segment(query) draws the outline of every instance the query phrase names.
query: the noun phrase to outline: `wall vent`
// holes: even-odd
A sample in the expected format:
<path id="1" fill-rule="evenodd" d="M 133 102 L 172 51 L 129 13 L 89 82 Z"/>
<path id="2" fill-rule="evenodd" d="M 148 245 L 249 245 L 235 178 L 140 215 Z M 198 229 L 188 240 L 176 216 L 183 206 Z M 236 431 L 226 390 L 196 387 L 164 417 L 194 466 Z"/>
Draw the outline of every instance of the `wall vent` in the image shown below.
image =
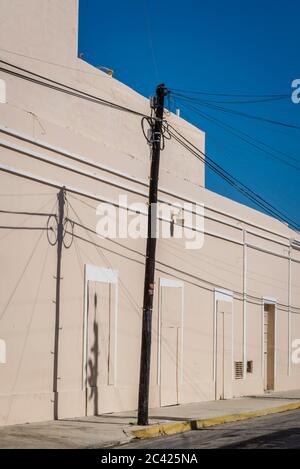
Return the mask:
<path id="1" fill-rule="evenodd" d="M 243 362 L 241 361 L 235 361 L 234 363 L 235 379 L 242 379 L 243 377 Z"/>
<path id="2" fill-rule="evenodd" d="M 247 373 L 248 373 L 252 374 L 253 372 L 253 361 L 251 360 L 252 361 L 247 361 Z"/>

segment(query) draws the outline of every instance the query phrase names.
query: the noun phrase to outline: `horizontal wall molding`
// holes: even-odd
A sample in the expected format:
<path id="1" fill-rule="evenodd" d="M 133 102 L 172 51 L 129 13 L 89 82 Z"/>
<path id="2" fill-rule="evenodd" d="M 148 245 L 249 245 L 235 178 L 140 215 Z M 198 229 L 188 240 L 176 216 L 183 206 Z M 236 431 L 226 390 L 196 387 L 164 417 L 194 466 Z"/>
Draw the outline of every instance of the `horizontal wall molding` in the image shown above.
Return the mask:
<path id="1" fill-rule="evenodd" d="M 85 191 L 82 190 L 73 186 L 68 186 L 63 183 L 38 176 L 34 174 L 27 171 L 19 170 L 17 168 L 4 164 L 0 164 L 0 170 L 7 173 L 45 185 L 58 189 L 64 186 L 66 190 L 73 194 L 80 195 L 95 201 L 100 202 L 112 204 L 116 207 L 125 209 L 136 213 L 136 211 L 128 209 L 128 207 L 119 205 L 114 201 L 107 199 L 102 198 L 96 194 Z M 197 230 L 193 228 L 187 226 L 187 228 L 206 234 L 206 235 L 221 239 L 238 245 L 243 246 L 245 241 L 240 241 L 235 239 L 223 236 L 213 232 Z M 268 251 L 263 249 L 258 246 L 248 244 L 249 247 L 266 252 L 278 257 L 288 258 L 288 257 L 278 254 L 272 251 Z M 161 220 L 169 223 L 170 220 L 159 218 Z M 300 260 L 292 259 L 296 263 L 300 263 Z M 146 212 L 140 212 L 141 214 L 146 215 Z"/>
<path id="2" fill-rule="evenodd" d="M 111 167 L 98 163 L 88 158 L 80 156 L 77 154 L 73 153 L 31 137 L 21 132 L 0 125 L 0 132 L 20 139 L 29 143 L 72 159 L 84 164 L 86 164 L 119 177 L 148 188 L 148 182 L 134 177 L 126 173 L 116 170 Z M 279 237 L 283 239 L 290 240 L 290 237 L 281 233 L 269 229 L 261 225 L 249 222 L 227 212 L 219 210 L 208 205 L 205 205 L 205 209 L 236 221 L 241 222 L 248 226 L 251 226 L 268 233 Z M 190 203 L 195 203 L 192 200 L 172 192 L 164 188 L 159 188 L 159 192 L 160 192 L 175 198 L 179 198 L 184 201 Z M 221 220 L 206 216 L 206 218 L 231 227 L 238 230 L 243 230 L 243 228 Z M 147 193 L 136 191 L 138 193 L 143 196 L 148 196 Z M 280 243 L 279 241 L 271 239 L 265 238 L 275 243 Z M 262 237 L 260 234 L 252 232 L 251 234 Z M 160 200 L 161 202 L 168 203 L 167 201 Z M 249 233 L 251 232 L 247 229 Z"/>
<path id="3" fill-rule="evenodd" d="M 41 177 L 29 172 L 19 170 L 11 166 L 0 163 L 0 171 L 42 184 L 56 189 L 60 189 L 64 185 L 63 183 Z M 204 287 L 203 285 L 199 285 L 195 283 L 190 280 L 183 280 L 198 287 L 206 289 L 212 291 L 216 288 L 224 288 L 219 286 L 212 282 L 207 281 L 189 273 L 180 270 L 166 264 L 158 261 L 157 263 L 162 266 L 165 267 L 171 271 L 175 271 L 183 275 L 196 280 L 210 286 L 212 288 Z M 80 195 L 96 201 L 104 201 L 95 194 L 79 190 L 79 189 L 71 186 L 67 186 L 66 190 L 77 195 Z M 169 275 L 174 278 L 178 279 L 177 275 L 172 274 L 172 272 L 167 272 L 157 269 L 161 273 Z M 243 293 L 239 292 L 233 292 L 237 295 L 243 296 Z M 300 260 L 293 260 L 293 262 L 300 264 Z M 292 306 L 292 309 L 296 309 L 298 307 Z M 249 297 L 254 298 L 252 295 L 248 295 Z M 255 246 L 252 246 L 253 249 L 256 249 Z M 105 250 L 108 248 L 101 247 Z M 125 248 L 127 246 L 122 246 Z"/>

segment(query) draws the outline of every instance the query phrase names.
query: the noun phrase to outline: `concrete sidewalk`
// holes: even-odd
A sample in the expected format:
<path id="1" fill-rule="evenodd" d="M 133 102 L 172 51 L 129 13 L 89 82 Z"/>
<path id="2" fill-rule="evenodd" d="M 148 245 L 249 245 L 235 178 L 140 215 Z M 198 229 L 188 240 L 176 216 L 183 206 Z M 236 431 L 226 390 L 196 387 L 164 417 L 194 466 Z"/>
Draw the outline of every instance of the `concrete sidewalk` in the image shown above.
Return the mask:
<path id="1" fill-rule="evenodd" d="M 0 448 L 101 448 L 117 446 L 126 443 L 135 438 L 149 438 L 161 435 L 173 434 L 228 422 L 232 422 L 269 414 L 300 408 L 300 390 L 281 393 L 270 393 L 258 396 L 221 401 L 216 401 L 197 403 L 152 409 L 150 410 L 151 421 L 148 427 L 136 427 L 136 412 L 127 412 L 101 415 L 96 417 L 82 417 L 74 419 L 0 427 Z"/>

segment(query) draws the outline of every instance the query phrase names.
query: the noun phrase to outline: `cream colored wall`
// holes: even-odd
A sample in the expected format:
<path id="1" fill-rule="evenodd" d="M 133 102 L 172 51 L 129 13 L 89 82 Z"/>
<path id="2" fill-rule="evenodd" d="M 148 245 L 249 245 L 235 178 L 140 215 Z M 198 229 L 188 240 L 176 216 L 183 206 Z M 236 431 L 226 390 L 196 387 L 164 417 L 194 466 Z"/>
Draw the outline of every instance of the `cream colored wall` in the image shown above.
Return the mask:
<path id="1" fill-rule="evenodd" d="M 74 63 L 74 59 L 77 55 L 78 0 L 31 0 L 27 1 L 19 0 L 1 0 L 0 5 L 1 14 L 0 23 L 0 34 L 1 54 L 5 50 L 14 52 L 18 54 L 32 57 L 37 60 L 45 61 L 67 65 Z"/>
<path id="2" fill-rule="evenodd" d="M 178 384 L 178 401 L 183 403 L 215 399 L 215 289 L 225 289 L 233 293 L 233 361 L 254 360 L 254 373 L 243 380 L 233 380 L 233 392 L 235 396 L 263 391 L 261 325 L 263 296 L 277 299 L 277 389 L 291 389 L 300 386 L 299 365 L 289 364 L 289 343 L 300 334 L 300 254 L 292 250 L 291 279 L 289 284 L 289 238 L 295 235 L 278 221 L 204 189 L 204 166 L 173 141 L 168 141 L 161 157 L 160 199 L 169 202 L 196 201 L 205 205 L 205 234 L 203 247 L 195 251 L 186 250 L 181 239 L 158 240 L 155 305 L 153 315 L 153 336 L 150 405 L 160 406 L 159 369 L 161 354 L 168 352 L 160 347 L 160 318 L 163 313 L 158 292 L 160 279 L 167 278 L 183 282 L 183 340 L 179 358 L 183 372 Z M 100 198 L 117 202 L 119 193 L 128 195 L 129 201 L 146 202 L 149 167 L 149 149 L 142 134 L 139 117 L 71 97 L 0 72 L 0 79 L 6 80 L 7 102 L 0 105 L 0 164 L 14 167 L 17 172 L 29 172 L 39 179 L 44 178 L 51 185 L 44 185 L 1 171 L 0 199 L 3 210 L 56 212 L 56 185 L 76 189 L 80 195 L 67 192 L 67 198 L 84 224 L 95 230 L 97 219 L 94 213 Z M 49 246 L 44 231 L 31 260 L 30 256 L 41 233 L 36 231 L 0 230 L 0 337 L 7 343 L 7 364 L 0 364 L 0 424 L 53 419 L 53 366 L 56 248 Z M 144 266 L 145 240 L 119 239 L 123 247 L 76 228 L 75 233 L 99 244 L 101 249 L 76 238 L 70 250 L 63 250 L 58 382 L 60 418 L 85 415 L 85 387 L 83 383 L 84 269 L 86 264 L 118 270 L 117 380 L 113 386 L 99 386 L 99 412 L 136 409 L 138 384 Z M 43 60 L 39 61 L 1 51 L 1 56 L 10 62 L 109 100 L 149 114 L 149 101 L 126 86 L 76 58 L 77 1 L 29 0 L 25 2 L 0 0 L 2 28 L 0 47 Z M 166 118 L 203 151 L 206 138 L 203 133 L 178 117 L 171 115 Z M 46 218 L 1 214 L 1 225 L 46 226 Z M 16 11 L 25 18 L 16 37 L 13 19 Z M 95 162 L 93 166 L 77 158 L 87 158 Z M 69 218 L 76 217 L 69 207 Z M 130 182 L 124 173 L 137 180 Z M 83 197 L 82 192 L 88 192 L 91 197 Z M 57 47 L 62 42 L 70 47 Z M 65 152 L 75 153 L 71 159 Z M 13 131 L 4 131 L 4 125 Z"/>

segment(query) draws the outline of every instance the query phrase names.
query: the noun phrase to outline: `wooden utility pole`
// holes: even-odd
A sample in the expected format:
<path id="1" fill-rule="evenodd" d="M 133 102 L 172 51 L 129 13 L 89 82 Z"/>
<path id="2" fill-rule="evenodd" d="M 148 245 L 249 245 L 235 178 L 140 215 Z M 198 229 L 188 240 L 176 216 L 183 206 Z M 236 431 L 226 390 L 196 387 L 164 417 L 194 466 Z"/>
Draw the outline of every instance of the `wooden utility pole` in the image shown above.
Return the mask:
<path id="1" fill-rule="evenodd" d="M 57 232 L 57 238 L 56 242 L 57 246 L 57 258 L 56 281 L 56 288 L 55 311 L 55 328 L 54 347 L 53 378 L 54 408 L 54 420 L 58 420 L 58 364 L 59 342 L 60 318 L 60 301 L 61 279 L 61 271 L 62 255 L 64 232 L 64 217 L 65 195 L 65 187 L 62 187 L 57 195 L 58 199 L 58 209 Z"/>
<path id="2" fill-rule="evenodd" d="M 144 292 L 143 307 L 142 330 L 140 370 L 138 412 L 138 425 L 148 425 L 149 386 L 150 376 L 151 341 L 152 325 L 152 316 L 154 289 L 155 269 L 156 237 L 157 213 L 156 215 L 159 169 L 162 133 L 162 125 L 164 106 L 164 100 L 166 93 L 166 89 L 164 84 L 160 84 L 156 90 L 156 96 L 154 100 L 155 118 L 155 122 L 152 131 L 152 137 L 151 141 L 152 147 L 152 154 L 150 178 L 149 190 L 148 215 L 148 227 L 145 270 Z"/>

